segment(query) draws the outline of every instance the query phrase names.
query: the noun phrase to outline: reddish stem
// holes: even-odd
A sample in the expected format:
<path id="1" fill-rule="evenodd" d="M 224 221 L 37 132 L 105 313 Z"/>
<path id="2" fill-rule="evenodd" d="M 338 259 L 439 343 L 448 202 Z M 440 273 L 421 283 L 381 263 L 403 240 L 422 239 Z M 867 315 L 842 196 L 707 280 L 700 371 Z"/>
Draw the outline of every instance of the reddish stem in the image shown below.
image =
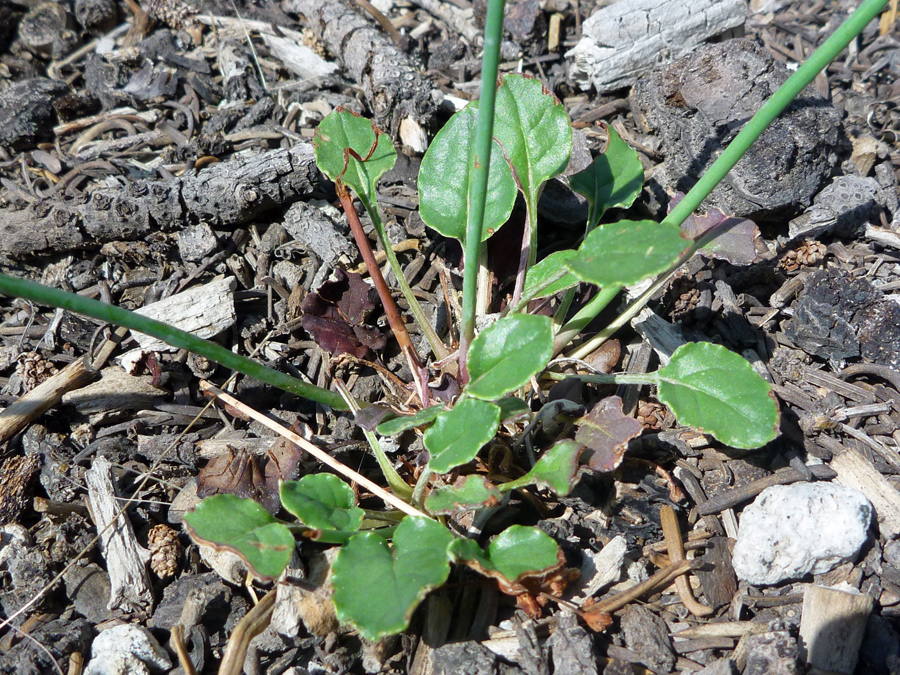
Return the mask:
<path id="1" fill-rule="evenodd" d="M 409 364 L 422 405 L 427 406 L 429 402 L 427 386 L 427 371 L 423 366 L 392 296 L 382 274 L 351 198 L 349 190 L 338 177 L 335 184 L 336 192 L 340 200 L 358 248 L 375 286 L 391 328 Z"/>

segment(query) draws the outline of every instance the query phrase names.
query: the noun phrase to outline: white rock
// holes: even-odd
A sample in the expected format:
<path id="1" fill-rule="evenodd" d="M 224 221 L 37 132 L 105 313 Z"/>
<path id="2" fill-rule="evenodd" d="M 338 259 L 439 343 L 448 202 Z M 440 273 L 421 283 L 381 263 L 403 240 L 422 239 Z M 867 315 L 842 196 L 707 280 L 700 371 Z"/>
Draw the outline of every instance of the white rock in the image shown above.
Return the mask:
<path id="1" fill-rule="evenodd" d="M 124 624 L 102 631 L 91 645 L 92 657 L 85 671 L 85 675 L 141 675 L 148 672 L 166 672 L 172 668 L 172 663 L 169 657 L 149 631 L 144 627 L 128 624 Z"/>
<path id="2" fill-rule="evenodd" d="M 107 653 L 92 658 L 83 675 L 152 675 L 147 666 L 135 656 L 129 653 L 119 653 L 111 654 Z"/>
<path id="3" fill-rule="evenodd" d="M 845 562 L 854 560 L 866 540 L 873 513 L 872 504 L 857 490 L 828 483 L 817 482 L 772 487 L 763 491 L 751 505 L 744 509 L 740 519 L 739 532 L 733 556 L 733 566 L 738 578 L 755 585 L 772 585 L 788 579 L 796 579 L 808 574 L 824 573 Z"/>

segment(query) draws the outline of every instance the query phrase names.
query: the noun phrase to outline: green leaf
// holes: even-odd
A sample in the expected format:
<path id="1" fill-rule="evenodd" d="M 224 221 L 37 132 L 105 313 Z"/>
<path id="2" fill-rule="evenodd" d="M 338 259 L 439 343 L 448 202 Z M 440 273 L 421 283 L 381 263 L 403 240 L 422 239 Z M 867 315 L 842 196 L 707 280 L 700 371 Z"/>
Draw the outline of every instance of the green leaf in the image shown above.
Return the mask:
<path id="1" fill-rule="evenodd" d="M 524 284 L 523 297 L 536 299 L 549 296 L 578 284 L 581 280 L 570 272 L 558 280 L 547 286 L 535 294 L 550 279 L 557 275 L 567 262 L 573 258 L 577 252 L 573 250 L 565 250 L 552 253 L 528 270 Z"/>
<path id="2" fill-rule="evenodd" d="M 499 427 L 500 408 L 492 403 L 475 399 L 466 398 L 456 404 L 453 409 L 440 414 L 433 425 L 424 435 L 424 445 L 431 455 L 428 467 L 436 473 L 445 473 L 456 467 L 471 461 L 482 447 L 492 439 Z"/>
<path id="3" fill-rule="evenodd" d="M 506 492 L 533 484 L 549 489 L 558 495 L 567 496 L 577 481 L 578 461 L 583 448 L 581 444 L 570 439 L 564 439 L 556 443 L 547 450 L 543 454 L 528 473 L 520 478 L 497 486 L 500 492 Z"/>
<path id="4" fill-rule="evenodd" d="M 526 402 L 519 398 L 514 396 L 501 398 L 495 402 L 500 407 L 501 411 L 500 421 L 503 423 L 517 419 L 522 418 L 530 419 L 532 413 L 531 409 Z"/>
<path id="5" fill-rule="evenodd" d="M 488 557 L 495 568 L 510 579 L 515 579 L 524 574 L 555 566 L 558 562 L 559 547 L 551 537 L 536 528 L 517 525 L 513 525 L 505 530 L 492 541 L 488 548 Z"/>
<path id="6" fill-rule="evenodd" d="M 418 179 L 420 214 L 425 223 L 443 235 L 464 242 L 469 210 L 469 188 L 471 181 L 469 158 L 475 135 L 477 112 L 477 105 L 473 102 L 453 115 L 435 137 L 422 160 Z M 486 240 L 507 221 L 514 205 L 517 189 L 510 169 L 496 140 L 491 153 L 482 240 Z"/>
<path id="7" fill-rule="evenodd" d="M 570 177 L 570 185 L 573 190 L 585 196 L 589 203 L 589 230 L 594 228 L 608 208 L 629 208 L 639 194 L 643 184 L 644 177 L 643 168 L 636 151 L 623 141 L 611 126 L 605 125 L 609 138 L 606 150 L 586 169 Z"/>
<path id="8" fill-rule="evenodd" d="M 415 608 L 429 591 L 445 582 L 450 571 L 448 548 L 453 539 L 452 533 L 436 522 L 422 517 L 406 517 L 396 529 L 393 540 L 393 550 L 379 535 L 367 533 L 354 536 L 342 547 L 335 560 L 332 568 L 333 600 L 339 620 L 353 624 L 368 639 L 375 641 L 386 635 L 398 633 L 405 629 Z"/>
<path id="9" fill-rule="evenodd" d="M 185 514 L 184 521 L 192 538 L 196 541 L 235 553 L 240 557 L 255 576 L 265 580 L 275 579 L 281 574 L 289 562 L 295 546 L 294 537 L 285 525 L 279 522 L 256 502 L 229 494 L 219 494 L 203 500 L 190 512 Z"/>
<path id="10" fill-rule="evenodd" d="M 356 505 L 356 496 L 351 487 L 335 475 L 323 473 L 305 476 L 298 481 L 283 481 L 280 488 L 280 495 L 283 506 L 304 524 L 311 528 L 327 530 L 357 530 L 361 524 L 365 512 Z"/>
<path id="11" fill-rule="evenodd" d="M 668 269 L 691 244 L 682 236 L 680 227 L 674 225 L 649 221 L 620 221 L 602 225 L 591 231 L 579 248 L 576 255 L 564 265 L 581 279 L 603 287 L 632 285 L 642 280 L 656 275 Z"/>
<path id="12" fill-rule="evenodd" d="M 749 449 L 761 447 L 777 437 L 780 421 L 780 411 L 769 384 L 759 376 L 747 360 L 719 345 L 702 342 L 683 345 L 674 352 L 668 365 L 658 371 L 658 399 L 670 407 L 679 421 L 711 434 L 722 443 L 736 448 Z"/>
<path id="13" fill-rule="evenodd" d="M 354 190 L 370 213 L 375 204 L 375 191 L 378 178 L 393 167 L 396 157 L 396 152 L 389 137 L 378 129 L 372 121 L 345 110 L 338 108 L 327 116 L 317 127 L 313 143 L 317 164 L 321 171 L 334 181 L 340 180 Z M 345 161 L 345 149 L 352 149 L 363 162 L 350 155 Z"/>
<path id="14" fill-rule="evenodd" d="M 494 135 L 503 148 L 527 200 L 535 204 L 543 183 L 563 171 L 568 162 L 572 147 L 572 128 L 563 104 L 536 79 L 516 74 L 511 74 L 504 77 L 496 98 Z"/>
<path id="15" fill-rule="evenodd" d="M 526 590 L 521 584 L 531 577 L 540 576 L 547 572 L 561 567 L 559 547 L 553 539 L 536 528 L 514 525 L 505 530 L 494 539 L 485 553 L 473 540 L 460 538 L 455 539 L 450 547 L 450 553 L 456 561 L 463 562 L 485 576 L 497 579 L 503 592 L 513 594 L 520 593 Z"/>
<path id="16" fill-rule="evenodd" d="M 376 431 L 383 436 L 393 436 L 413 428 L 427 424 L 433 421 L 444 409 L 442 405 L 436 405 L 421 410 L 412 415 L 402 415 L 391 419 L 381 423 L 376 427 Z"/>
<path id="17" fill-rule="evenodd" d="M 506 393 L 527 383 L 531 377 L 544 369 L 552 356 L 553 346 L 552 323 L 549 317 L 530 315 L 512 315 L 499 320 L 481 332 L 471 344 L 467 360 L 470 381 L 464 391 L 473 397 L 491 400 L 499 398 Z"/>
<path id="18" fill-rule="evenodd" d="M 461 477 L 451 486 L 445 486 L 434 489 L 425 500 L 425 508 L 429 513 L 437 515 L 451 515 L 459 511 L 494 506 L 498 504 L 501 496 L 500 491 L 482 476 L 474 475 Z"/>

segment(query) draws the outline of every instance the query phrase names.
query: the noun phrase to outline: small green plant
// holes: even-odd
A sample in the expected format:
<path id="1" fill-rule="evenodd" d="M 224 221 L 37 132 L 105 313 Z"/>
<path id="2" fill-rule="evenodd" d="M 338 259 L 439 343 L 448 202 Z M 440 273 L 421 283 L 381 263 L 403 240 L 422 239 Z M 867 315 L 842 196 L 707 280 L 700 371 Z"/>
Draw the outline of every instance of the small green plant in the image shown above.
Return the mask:
<path id="1" fill-rule="evenodd" d="M 469 475 L 424 494 L 433 475 L 459 471 L 496 437 L 503 421 L 526 408 L 520 398 L 510 396 L 546 370 L 554 354 L 554 338 L 562 328 L 550 318 L 521 312 L 528 300 L 586 282 L 615 291 L 600 294 L 608 301 L 622 288 L 674 268 L 699 245 L 685 238 L 679 226 L 645 221 L 598 224 L 607 207 L 631 205 L 641 186 L 638 157 L 610 130 L 609 148 L 592 166 L 572 178 L 573 187 L 587 195 L 591 206 L 587 237 L 577 250 L 561 252 L 522 275 L 524 297 L 518 308 L 483 330 L 470 344 L 462 368 L 466 381 L 453 407 L 425 406 L 418 414 L 386 420 L 376 428 L 381 435 L 393 435 L 413 427 L 424 428 L 424 444 L 431 457 L 410 499 L 433 517 L 497 505 L 513 490 L 535 485 L 565 496 L 577 481 L 580 457 L 590 443 L 565 438 L 545 450 L 527 474 L 501 483 L 481 475 Z M 292 529 L 324 541 L 345 541 L 334 563 L 334 601 L 339 616 L 372 639 L 404 629 L 414 608 L 428 591 L 446 581 L 451 561 L 461 562 L 497 580 L 526 607 L 534 607 L 533 593 L 550 588 L 529 586 L 527 581 L 563 578 L 558 545 L 536 529 L 516 526 L 502 533 L 485 552 L 472 541 L 455 537 L 439 521 L 409 516 L 394 528 L 352 533 L 364 522 L 349 487 L 333 476 L 313 475 L 281 484 L 282 503 L 303 525 L 283 524 L 256 506 L 233 508 L 234 498 L 212 497 L 185 518 L 194 538 L 236 550 L 257 575 L 272 577 L 287 564 Z M 659 397 L 683 421 L 734 447 L 757 448 L 776 437 L 780 412 L 770 389 L 746 360 L 715 344 L 686 344 L 657 372 L 640 375 L 585 376 L 584 380 L 656 384 Z M 572 141 L 571 128 L 560 103 L 535 80 L 515 75 L 504 77 L 498 91 L 499 124 L 487 188 L 488 201 L 479 243 L 492 235 L 509 217 L 518 188 L 532 220 L 543 183 L 566 168 Z M 376 179 L 393 164 L 393 148 L 370 121 L 339 109 L 321 123 L 315 143 L 319 167 L 333 179 L 351 223 L 356 219 L 346 185 L 355 191 L 387 247 L 374 197 Z M 457 113 L 439 133 L 423 161 L 420 176 L 421 213 L 427 225 L 465 243 L 470 205 L 468 164 L 476 111 L 474 103 Z M 624 417 L 620 408 L 593 432 L 612 436 Z M 375 281 L 385 305 L 392 302 L 381 281 Z M 621 445 L 636 434 L 630 428 L 614 444 Z M 242 519 L 242 526 L 230 524 L 224 532 L 222 521 Z M 527 233 L 523 251 L 532 249 L 532 232 Z M 420 369 L 419 356 L 407 354 L 410 364 Z M 411 344 L 403 329 L 401 344 Z M 391 485 L 398 476 L 385 474 Z"/>
<path id="2" fill-rule="evenodd" d="M 487 86 L 479 99 L 456 114 L 436 137 L 422 163 L 419 182 L 421 217 L 436 230 L 463 243 L 465 263 L 458 371 L 461 393 L 451 407 L 429 406 L 428 371 L 415 350 L 370 251 L 351 200 L 352 188 L 370 217 L 406 300 L 439 360 L 448 354 L 405 282 L 384 231 L 375 196 L 376 180 L 393 165 L 394 151 L 388 139 L 366 119 L 338 110 L 321 123 L 315 144 L 319 168 L 332 179 L 412 373 L 421 410 L 381 422 L 375 430 L 385 436 L 420 427 L 430 458 L 414 487 L 405 484 L 388 463 L 374 434 L 367 434 L 389 486 L 421 516 L 362 511 L 350 486 L 333 475 L 319 474 L 280 484 L 281 503 L 298 522 L 281 521 L 253 502 L 222 494 L 205 500 L 184 519 L 194 539 L 236 552 L 259 578 L 276 579 L 288 564 L 298 537 L 342 545 L 333 566 L 333 600 L 339 617 L 372 639 L 404 630 L 417 604 L 431 590 L 446 582 L 452 562 L 463 564 L 491 578 L 530 611 L 537 612 L 536 595 L 561 589 L 566 579 L 561 551 L 552 539 L 535 528 L 513 526 L 498 535 L 485 550 L 474 541 L 454 535 L 442 522 L 443 516 L 496 506 L 513 491 L 535 486 L 564 496 L 575 486 L 586 449 L 610 451 L 588 464 L 596 470 L 612 470 L 621 458 L 626 441 L 640 432 L 613 396 L 580 421 L 575 439 L 561 439 L 544 450 L 528 470 L 516 478 L 463 472 L 485 446 L 499 441 L 501 425 L 531 411 L 516 394 L 539 377 L 561 377 L 548 368 L 553 358 L 626 287 L 655 277 L 656 282 L 594 339 L 579 347 L 575 356 L 594 348 L 638 311 L 671 273 L 721 232 L 715 227 L 692 239 L 681 228 L 684 221 L 775 116 L 833 58 L 885 3 L 881 0 L 867 0 L 758 113 L 698 184 L 662 223 L 635 221 L 600 222 L 608 207 L 629 207 L 640 189 L 642 172 L 635 155 L 610 128 L 608 148 L 588 169 L 570 178 L 572 187 L 587 197 L 590 208 L 584 239 L 577 249 L 558 252 L 536 264 L 537 203 L 545 182 L 564 171 L 571 151 L 572 130 L 561 103 L 536 80 L 509 74 L 494 88 L 504 2 L 489 0 L 482 77 Z M 653 373 L 582 376 L 587 382 L 656 384 L 659 401 L 669 406 L 678 419 L 736 448 L 758 448 L 778 435 L 779 408 L 769 386 L 743 358 L 711 343 L 696 343 L 677 348 L 667 365 Z M 484 242 L 507 221 L 518 191 L 524 198 L 527 219 L 513 300 L 502 316 L 475 337 L 475 300 Z M 225 349 L 209 351 L 205 343 L 166 326 L 106 306 L 101 317 L 146 332 L 244 371 L 246 365 Z M 0 291 L 97 315 L 102 310 L 55 291 L 48 294 L 32 284 L 0 276 Z M 356 402 L 281 375 L 256 370 L 251 374 L 337 408 L 353 409 Z M 530 300 L 566 291 L 555 318 L 527 314 Z M 594 297 L 567 320 L 574 287 L 581 282 L 598 286 Z M 464 474 L 433 488 L 434 474 Z"/>

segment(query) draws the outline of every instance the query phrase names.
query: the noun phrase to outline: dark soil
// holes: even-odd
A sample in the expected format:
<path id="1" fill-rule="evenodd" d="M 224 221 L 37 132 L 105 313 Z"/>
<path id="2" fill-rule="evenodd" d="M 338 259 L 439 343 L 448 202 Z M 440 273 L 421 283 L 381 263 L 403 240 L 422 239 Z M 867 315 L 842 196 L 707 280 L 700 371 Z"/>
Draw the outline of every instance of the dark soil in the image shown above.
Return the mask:
<path id="1" fill-rule="evenodd" d="M 616 393 L 643 430 L 614 472 L 586 471 L 568 498 L 533 489 L 479 521 L 482 543 L 512 523 L 535 525 L 554 538 L 582 579 L 530 617 L 492 583 L 460 569 L 421 605 L 405 634 L 373 644 L 333 620 L 326 593 L 311 592 L 251 643 L 245 673 L 641 673 L 799 673 L 814 661 L 803 621 L 836 621 L 834 653 L 856 629 L 847 658 L 826 650 L 833 672 L 900 673 L 900 212 L 900 35 L 895 14 L 881 32 L 875 22 L 817 79 L 705 205 L 753 221 L 759 229 L 750 265 L 696 256 L 650 304 L 660 324 L 632 324 L 588 360 L 597 369 L 640 372 L 658 367 L 663 337 L 716 342 L 744 355 L 773 386 L 784 412 L 780 437 L 759 451 L 739 451 L 677 424 L 649 387 L 545 386 L 527 400 L 543 422 L 517 447 L 520 423 L 467 471 L 497 474 L 528 463 L 530 455 L 575 432 L 572 423 L 605 396 Z M 403 152 L 380 184 L 382 209 L 405 274 L 449 346 L 456 336 L 461 250 L 425 226 L 417 212 L 416 178 L 424 144 L 452 114 L 452 104 L 478 96 L 483 2 L 351 4 L 322 0 L 254 3 L 106 0 L 53 3 L 0 0 L 0 271 L 132 309 L 203 287 L 176 311 L 210 303 L 197 334 L 326 388 L 341 380 L 360 400 L 408 408 L 411 374 L 374 296 L 330 182 L 315 169 L 310 143 L 318 123 L 338 105 L 374 118 Z M 139 658 L 154 672 L 179 672 L 172 627 L 179 626 L 198 673 L 216 672 L 229 640 L 256 600 L 229 559 L 213 561 L 185 533 L 180 518 L 202 495 L 231 491 L 277 510 L 277 481 L 321 470 L 321 466 L 230 407 L 207 408 L 201 380 L 222 386 L 232 373 L 192 354 L 164 349 L 90 319 L 4 296 L 0 298 L 0 406 L 11 406 L 60 371 L 72 376 L 38 412 L 0 413 L 0 619 L 0 673 L 78 673 L 98 651 L 91 644 L 105 631 L 127 623 L 156 638 Z M 564 102 L 587 153 L 603 151 L 609 125 L 640 154 L 648 181 L 635 207 L 605 218 L 662 218 L 676 192 L 685 191 L 771 91 L 856 7 L 847 2 L 752 3 L 744 27 L 676 64 L 648 63 L 633 88 L 582 92 L 570 76 L 566 52 L 577 43 L 594 3 L 521 0 L 508 4 L 503 70 L 537 77 Z M 737 579 L 731 560 L 742 511 L 767 486 L 807 481 L 854 485 L 872 502 L 875 519 L 859 554 L 819 574 L 758 586 Z M 277 418 L 374 481 L 380 475 L 354 419 L 239 376 L 230 391 L 245 404 Z M 709 611 L 699 616 L 670 582 L 605 615 L 585 613 L 592 600 L 603 603 L 677 559 L 662 528 L 671 508 L 695 565 L 693 593 Z M 557 179 L 541 199 L 540 256 L 578 244 L 586 215 L 585 203 Z M 512 293 L 524 216 L 519 210 L 488 248 L 498 312 Z M 112 476 L 119 496 L 135 498 L 120 536 L 131 553 L 97 540 L 103 476 Z M 420 436 L 408 431 L 391 448 L 398 471 L 412 482 L 426 460 Z M 327 565 L 326 547 L 304 542 L 293 575 L 305 589 Z M 840 587 L 872 599 L 862 612 L 811 600 L 813 587 Z M 299 41 L 326 58 L 321 72 L 290 64 L 282 43 Z M 95 660 L 93 673 L 144 672 L 120 639 L 120 665 Z M 434 360 L 410 315 L 405 317 L 420 355 Z M 123 583 L 122 561 L 132 554 L 142 561 Z M 548 51 L 548 28 L 559 23 L 559 42 Z M 590 572 L 604 560 L 614 568 L 607 578 Z M 364 506 L 381 504 L 362 490 Z M 273 586 L 256 583 L 259 598 Z"/>

